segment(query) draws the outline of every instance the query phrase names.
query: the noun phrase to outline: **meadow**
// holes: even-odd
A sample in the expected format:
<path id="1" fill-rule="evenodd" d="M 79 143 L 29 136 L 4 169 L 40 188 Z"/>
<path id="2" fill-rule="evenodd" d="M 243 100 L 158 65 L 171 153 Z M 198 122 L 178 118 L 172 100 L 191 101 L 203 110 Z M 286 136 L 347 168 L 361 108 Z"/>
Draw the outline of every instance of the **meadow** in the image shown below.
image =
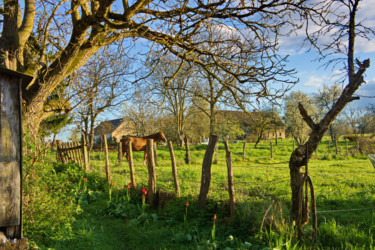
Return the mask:
<path id="1" fill-rule="evenodd" d="M 318 238 L 315 242 L 312 238 L 312 227 L 309 223 L 305 228 L 306 237 L 298 240 L 289 214 L 291 194 L 288 161 L 294 145 L 290 139 L 279 140 L 277 146 L 273 141 L 273 159 L 270 158 L 270 141 L 262 141 L 255 149 L 253 143 L 247 143 L 245 160 L 243 157 L 243 143 L 230 143 L 232 160 L 237 213 L 230 219 L 228 206 L 227 171 L 226 166 L 224 144 L 219 142 L 219 153 L 212 166 L 212 180 L 207 209 L 203 211 L 196 209 L 196 203 L 199 193 L 202 161 L 206 145 L 191 146 L 191 164 L 184 164 L 185 148 L 174 148 L 179 182 L 181 190 L 181 197 L 171 201 L 155 210 L 141 204 L 141 187 L 147 187 L 148 174 L 147 168 L 143 163 L 143 152 L 133 152 L 137 189 L 127 189 L 130 179 L 127 162 L 118 163 L 117 152 L 110 152 L 110 163 L 113 186 L 102 184 L 105 180 L 104 152 L 92 152 L 90 156 L 91 172 L 87 174 L 83 172 L 77 174 L 76 186 L 80 186 L 74 194 L 76 199 L 71 202 L 72 220 L 67 233 L 47 239 L 35 240 L 35 244 L 58 249 L 214 249 L 301 249 L 373 249 L 375 230 L 375 170 L 366 155 L 359 155 L 354 144 L 349 144 L 347 156 L 345 141 L 339 142 L 339 151 L 336 156 L 335 148 L 329 147 L 329 140 L 325 138 L 309 162 L 309 172 L 314 185 L 318 215 Z M 157 151 L 156 181 L 158 189 L 174 193 L 174 186 L 169 151 L 166 146 L 159 145 Z M 32 240 L 37 236 L 31 235 Z M 84 176 L 88 182 L 83 181 Z"/>

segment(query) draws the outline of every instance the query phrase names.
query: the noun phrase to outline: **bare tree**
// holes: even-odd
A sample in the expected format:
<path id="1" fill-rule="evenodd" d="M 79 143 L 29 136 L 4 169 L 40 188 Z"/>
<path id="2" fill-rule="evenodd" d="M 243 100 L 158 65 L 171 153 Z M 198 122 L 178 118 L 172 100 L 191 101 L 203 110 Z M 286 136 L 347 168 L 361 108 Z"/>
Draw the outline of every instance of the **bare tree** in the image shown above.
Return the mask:
<path id="1" fill-rule="evenodd" d="M 147 84 L 146 91 L 149 91 L 154 94 L 156 105 L 161 106 L 167 113 L 171 114 L 174 118 L 175 131 L 176 135 L 172 137 L 177 138 L 178 144 L 181 147 L 185 134 L 185 127 L 189 113 L 188 112 L 189 105 L 191 104 L 191 87 L 194 81 L 193 72 L 192 68 L 186 63 L 183 66 L 173 61 L 173 57 L 164 57 L 162 63 L 159 63 L 158 69 L 151 69 L 152 76 Z M 169 77 L 175 73 L 178 73 L 171 79 Z M 177 68 L 179 67 L 183 67 L 179 70 Z M 154 101 L 150 100 L 150 104 Z"/>
<path id="2" fill-rule="evenodd" d="M 131 119 L 135 126 L 137 132 L 137 136 L 145 136 L 157 132 L 160 128 L 161 123 L 158 122 L 160 117 L 162 116 L 161 112 L 162 108 L 151 105 L 149 101 L 151 97 L 151 94 L 145 91 L 141 90 L 137 90 L 133 96 L 131 102 L 124 103 L 124 117 Z"/>
<path id="3" fill-rule="evenodd" d="M 129 56 L 137 56 L 135 45 L 140 44 L 140 38 L 156 46 L 150 46 L 149 51 L 156 50 L 161 57 L 167 50 L 182 60 L 193 62 L 206 68 L 208 73 L 215 75 L 207 66 L 212 67 L 212 63 L 218 68 L 233 76 L 239 83 L 252 82 L 260 87 L 258 93 L 266 94 L 263 88 L 275 75 L 255 81 L 258 71 L 286 73 L 282 69 L 283 59 L 276 55 L 277 37 L 281 34 L 280 29 L 285 26 L 298 27 L 292 14 L 307 2 L 303 0 L 281 1 L 217 1 L 213 2 L 191 1 L 138 0 L 130 2 L 126 0 L 120 2 L 112 0 L 104 1 L 78 1 L 74 0 L 46 1 L 24 0 L 22 10 L 18 0 L 3 1 L 0 11 L 2 16 L 0 46 L 2 65 L 34 76 L 32 83 L 24 87 L 23 96 L 25 102 L 24 113 L 25 124 L 33 134 L 37 134 L 45 100 L 63 79 L 78 69 L 97 51 L 104 46 L 122 40 L 127 47 Z M 209 28 L 215 25 L 227 31 L 236 30 L 241 39 L 237 40 L 229 54 L 218 54 L 205 45 L 213 38 L 217 44 L 226 44 L 229 40 L 225 37 L 219 38 L 206 35 Z M 243 59 L 250 52 L 257 52 L 264 63 L 248 65 Z M 212 58 L 209 62 L 202 61 L 201 54 Z"/>
<path id="4" fill-rule="evenodd" d="M 130 84 L 126 78 L 130 73 L 130 66 L 128 61 L 124 59 L 121 47 L 116 49 L 109 47 L 105 47 L 100 50 L 77 72 L 75 80 L 71 88 L 71 95 L 76 105 L 74 112 L 78 125 L 85 136 L 91 150 L 94 143 L 94 130 L 98 116 L 104 112 L 115 108 L 122 104 L 130 98 L 131 93 L 129 89 Z"/>
<path id="5" fill-rule="evenodd" d="M 308 201 L 303 198 L 303 190 L 305 182 L 312 186 L 311 179 L 308 174 L 307 169 L 305 174 L 302 173 L 302 166 L 306 165 L 309 158 L 321 141 L 324 134 L 332 123 L 348 103 L 360 98 L 352 96 L 355 92 L 364 81 L 364 74 L 371 64 L 369 59 L 362 61 L 354 58 L 354 47 L 356 35 L 366 38 L 369 33 L 375 31 L 363 26 L 361 22 L 356 22 L 356 14 L 361 0 L 343 1 L 326 1 L 319 3 L 322 8 L 326 10 L 327 15 L 318 15 L 316 21 L 321 23 L 321 29 L 316 29 L 314 33 L 308 33 L 309 40 L 312 44 L 324 58 L 329 55 L 340 53 L 344 56 L 345 73 L 347 71 L 347 83 L 338 99 L 335 103 L 319 122 L 314 121 L 300 102 L 299 106 L 299 110 L 303 118 L 312 130 L 308 140 L 305 145 L 301 145 L 295 149 L 290 158 L 289 165 L 291 181 L 292 197 L 292 216 L 298 227 L 298 232 L 299 236 L 303 235 L 303 227 L 309 220 L 309 214 L 307 206 Z M 325 44 L 318 43 L 320 38 L 330 36 L 329 43 Z M 337 56 L 330 62 L 342 62 L 335 59 L 344 59 Z M 313 15 L 317 12 L 309 12 Z M 334 9 L 334 12 L 328 11 Z"/>

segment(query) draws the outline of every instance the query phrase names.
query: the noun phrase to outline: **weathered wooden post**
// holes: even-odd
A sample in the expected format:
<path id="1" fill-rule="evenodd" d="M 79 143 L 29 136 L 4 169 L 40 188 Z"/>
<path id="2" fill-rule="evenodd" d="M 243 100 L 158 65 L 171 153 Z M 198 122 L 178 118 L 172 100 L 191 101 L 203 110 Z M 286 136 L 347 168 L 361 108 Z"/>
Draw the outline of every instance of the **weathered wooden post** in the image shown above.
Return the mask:
<path id="1" fill-rule="evenodd" d="M 336 155 L 338 155 L 338 142 L 336 138 L 335 140 L 335 145 Z"/>
<path id="2" fill-rule="evenodd" d="M 118 144 L 118 162 L 121 163 L 122 161 L 122 154 L 123 156 L 122 148 L 122 144 L 121 139 Z"/>
<path id="3" fill-rule="evenodd" d="M 61 140 L 56 140 L 56 158 L 57 162 L 62 162 L 61 151 Z"/>
<path id="4" fill-rule="evenodd" d="M 173 149 L 173 146 L 171 141 L 168 141 L 168 145 L 170 153 L 171 158 L 172 170 L 176 195 L 178 197 L 180 197 L 180 188 L 178 180 L 176 164 L 175 157 Z"/>
<path id="5" fill-rule="evenodd" d="M 226 153 L 227 172 L 228 174 L 228 187 L 229 197 L 230 213 L 231 218 L 235 212 L 235 197 L 233 179 L 233 172 L 232 165 L 231 154 L 228 143 L 227 141 L 224 142 Z"/>
<path id="6" fill-rule="evenodd" d="M 105 134 L 103 134 L 102 137 L 104 145 L 105 156 L 105 160 L 106 174 L 108 184 L 111 184 L 111 175 L 109 162 L 108 149 L 107 143 L 107 139 Z"/>
<path id="7" fill-rule="evenodd" d="M 189 140 L 186 136 L 184 139 L 185 145 L 186 154 L 185 155 L 185 162 L 186 164 L 190 164 L 191 159 L 190 152 L 189 144 Z"/>
<path id="8" fill-rule="evenodd" d="M 21 84 L 26 85 L 32 80 L 32 77 L 7 69 L 0 67 L 0 156 L 0 233 L 2 233 L 8 238 L 22 238 L 22 159 L 23 155 L 22 150 L 22 132 L 21 99 Z"/>
<path id="9" fill-rule="evenodd" d="M 157 144 L 155 141 L 153 144 L 154 161 L 155 165 L 158 166 L 157 159 Z"/>
<path id="10" fill-rule="evenodd" d="M 154 145 L 153 139 L 147 139 L 147 149 L 146 147 L 147 153 L 147 163 L 149 179 L 148 180 L 148 187 L 147 198 L 150 205 L 154 208 L 156 207 L 156 175 L 154 158 L 153 143 Z"/>
<path id="11" fill-rule="evenodd" d="M 348 142 L 346 139 L 346 155 L 348 158 L 349 154 L 348 146 Z"/>
<path id="12" fill-rule="evenodd" d="M 273 148 L 272 141 L 270 141 L 270 156 L 272 160 L 273 158 Z"/>
<path id="13" fill-rule="evenodd" d="M 211 172 L 212 160 L 216 144 L 217 144 L 218 140 L 218 136 L 216 135 L 210 135 L 209 140 L 208 146 L 207 146 L 203 161 L 202 168 L 201 183 L 200 192 L 198 200 L 198 209 L 205 209 L 207 202 L 207 198 L 210 186 L 211 180 Z"/>
<path id="14" fill-rule="evenodd" d="M 132 157 L 132 143 L 130 140 L 128 143 L 127 151 L 127 155 L 129 159 L 128 164 L 129 164 L 129 168 L 130 176 L 132 184 L 133 187 L 136 188 L 136 186 L 134 174 L 133 155 Z"/>
<path id="15" fill-rule="evenodd" d="M 84 169 L 87 171 L 89 171 L 89 161 L 87 149 L 86 144 L 86 140 L 85 135 L 82 134 L 81 141 L 82 150 L 82 154 L 84 165 Z"/>
<path id="16" fill-rule="evenodd" d="M 243 160 L 246 160 L 246 142 L 244 142 L 243 145 Z"/>

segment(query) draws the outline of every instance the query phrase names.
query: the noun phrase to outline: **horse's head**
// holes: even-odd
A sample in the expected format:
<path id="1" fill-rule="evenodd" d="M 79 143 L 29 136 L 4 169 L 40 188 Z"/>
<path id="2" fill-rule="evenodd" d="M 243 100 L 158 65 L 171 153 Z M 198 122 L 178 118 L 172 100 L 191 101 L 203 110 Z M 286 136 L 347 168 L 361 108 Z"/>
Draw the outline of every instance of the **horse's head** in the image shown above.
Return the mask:
<path id="1" fill-rule="evenodd" d="M 164 142 L 167 142 L 167 139 L 162 131 L 158 134 L 160 135 L 160 140 Z"/>

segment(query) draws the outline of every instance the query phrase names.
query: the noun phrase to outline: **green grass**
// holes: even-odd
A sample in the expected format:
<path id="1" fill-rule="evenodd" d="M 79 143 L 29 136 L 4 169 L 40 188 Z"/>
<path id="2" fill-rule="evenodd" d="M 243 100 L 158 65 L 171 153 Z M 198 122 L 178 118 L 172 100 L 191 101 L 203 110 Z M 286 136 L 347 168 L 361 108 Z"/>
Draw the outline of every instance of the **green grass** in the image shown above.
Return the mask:
<path id="1" fill-rule="evenodd" d="M 174 148 L 181 191 L 181 199 L 169 202 L 165 208 L 160 208 L 156 211 L 146 210 L 149 215 L 154 214 L 158 218 L 150 217 L 141 223 L 130 223 L 129 219 L 117 218 L 102 213 L 106 206 L 107 195 L 105 191 L 97 201 L 82 205 L 83 212 L 78 214 L 73 225 L 73 238 L 55 240 L 48 246 L 59 249 L 195 249 L 199 247 L 204 249 L 232 247 L 258 249 L 266 246 L 287 249 L 299 248 L 334 249 L 359 248 L 369 249 L 374 247 L 375 217 L 375 171 L 367 156 L 357 155 L 354 145 L 349 145 L 349 153 L 347 157 L 345 142 L 339 142 L 339 155 L 335 155 L 335 149 L 331 147 L 328 154 L 328 141 L 323 141 L 318 150 L 318 155 L 314 153 L 309 163 L 309 172 L 313 182 L 317 200 L 318 220 L 318 242 L 314 243 L 311 239 L 306 238 L 297 242 L 289 215 L 289 210 L 291 195 L 288 161 L 292 150 L 292 141 L 284 138 L 277 145 L 273 145 L 273 159 L 270 158 L 270 141 L 262 141 L 255 150 L 254 143 L 247 144 L 246 160 L 243 159 L 242 143 L 230 144 L 233 166 L 235 193 L 238 211 L 230 223 L 228 219 L 228 198 L 225 154 L 223 142 L 219 144 L 219 161 L 212 166 L 212 181 L 208 207 L 205 211 L 196 210 L 196 201 L 199 193 L 201 169 L 205 146 L 190 146 L 192 163 L 188 165 L 184 163 L 185 149 Z M 174 188 L 169 151 L 165 146 L 158 146 L 156 174 L 157 189 L 174 192 Z M 130 181 L 127 162 L 117 163 L 117 152 L 110 152 L 111 173 L 114 184 L 113 197 L 123 194 L 124 188 Z M 143 152 L 133 152 L 137 187 L 147 187 L 147 168 L 143 163 Z M 94 151 L 90 156 L 93 172 L 105 177 L 104 153 Z M 190 202 L 188 214 L 189 230 L 188 237 L 184 232 L 184 216 L 186 200 Z M 210 241 L 213 214 L 217 214 L 215 243 Z M 307 225 L 304 232 L 311 234 L 311 225 Z M 135 196 L 132 201 L 140 202 L 140 196 Z"/>

